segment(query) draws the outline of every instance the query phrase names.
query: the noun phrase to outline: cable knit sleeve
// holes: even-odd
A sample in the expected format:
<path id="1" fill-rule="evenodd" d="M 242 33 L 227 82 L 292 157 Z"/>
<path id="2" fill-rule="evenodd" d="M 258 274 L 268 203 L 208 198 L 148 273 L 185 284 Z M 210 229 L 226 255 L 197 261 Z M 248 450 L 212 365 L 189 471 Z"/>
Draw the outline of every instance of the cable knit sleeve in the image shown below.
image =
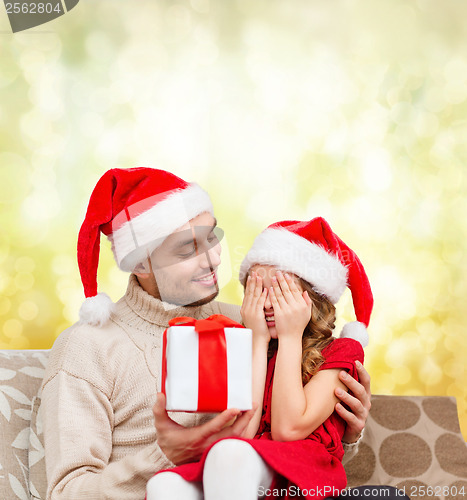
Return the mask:
<path id="1" fill-rule="evenodd" d="M 44 386 L 42 395 L 44 431 L 48 485 L 47 499 L 56 500 L 105 499 L 122 500 L 139 496 L 144 499 L 145 484 L 157 470 L 173 466 L 159 448 L 156 441 L 134 454 L 130 454 L 118 461 L 109 463 L 112 451 L 113 414 L 110 401 L 100 390 L 84 380 L 61 371 Z"/>
<path id="2" fill-rule="evenodd" d="M 344 456 L 342 460 L 342 462 L 344 466 L 357 454 L 359 449 L 359 445 L 363 438 L 364 432 L 365 429 L 363 429 L 357 441 L 353 443 L 348 443 L 342 442 L 344 451 Z"/>

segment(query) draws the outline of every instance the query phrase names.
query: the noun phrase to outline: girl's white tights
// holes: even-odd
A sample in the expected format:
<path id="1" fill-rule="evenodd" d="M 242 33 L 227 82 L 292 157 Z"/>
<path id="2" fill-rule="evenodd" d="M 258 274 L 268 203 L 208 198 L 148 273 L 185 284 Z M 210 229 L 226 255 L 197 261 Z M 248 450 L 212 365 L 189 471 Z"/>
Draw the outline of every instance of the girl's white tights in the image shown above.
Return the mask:
<path id="1" fill-rule="evenodd" d="M 244 441 L 236 439 L 225 439 L 215 444 L 211 449 L 206 458 L 203 476 L 203 484 L 197 483 L 189 483 L 176 473 L 166 472 L 157 475 L 150 479 L 147 485 L 147 500 L 209 500 L 256 500 L 260 497 L 260 493 L 270 487 L 275 473 L 263 460 L 250 444 Z"/>

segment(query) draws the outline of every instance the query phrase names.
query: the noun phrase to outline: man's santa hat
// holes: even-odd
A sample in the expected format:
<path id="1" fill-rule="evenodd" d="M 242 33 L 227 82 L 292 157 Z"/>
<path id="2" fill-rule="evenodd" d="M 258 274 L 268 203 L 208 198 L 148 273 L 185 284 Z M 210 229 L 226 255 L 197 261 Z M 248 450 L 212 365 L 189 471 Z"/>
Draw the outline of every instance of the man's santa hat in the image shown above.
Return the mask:
<path id="1" fill-rule="evenodd" d="M 97 293 L 97 273 L 100 244 L 100 232 L 104 233 L 111 242 L 114 256 L 118 266 L 124 271 L 131 272 L 151 254 L 163 241 L 169 235 L 203 212 L 213 213 L 213 207 L 208 194 L 197 184 L 187 182 L 167 171 L 150 168 L 111 169 L 101 177 L 92 193 L 86 216 L 79 233 L 78 242 L 78 262 L 86 299 L 80 310 L 80 321 L 96 325 L 102 325 L 109 319 L 113 306 L 111 299 L 105 293 Z"/>
<path id="2" fill-rule="evenodd" d="M 327 297 L 335 305 L 348 285 L 351 292 L 357 321 L 345 324 L 340 336 L 354 338 L 364 346 L 368 345 L 368 335 L 367 330 L 373 305 L 373 297 L 367 275 L 359 258 L 332 230 L 328 223 L 322 218 L 318 217 L 308 221 L 283 221 L 272 224 L 257 237 L 242 263 L 240 269 L 240 279 L 243 283 L 250 268 L 256 264 L 271 265 L 296 275 L 310 283 L 316 292 Z"/>

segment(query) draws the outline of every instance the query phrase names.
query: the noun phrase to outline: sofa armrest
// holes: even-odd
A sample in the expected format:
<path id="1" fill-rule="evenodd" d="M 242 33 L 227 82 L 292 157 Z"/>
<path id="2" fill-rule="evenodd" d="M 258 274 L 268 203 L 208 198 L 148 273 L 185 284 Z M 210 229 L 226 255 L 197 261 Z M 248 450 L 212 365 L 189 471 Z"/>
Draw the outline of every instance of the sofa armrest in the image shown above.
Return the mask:
<path id="1" fill-rule="evenodd" d="M 0 442 L 0 498 L 10 499 L 17 498 L 29 498 L 29 467 L 28 452 L 30 436 L 30 425 L 32 402 L 38 393 L 42 380 L 48 356 L 48 350 L 28 350 L 20 351 L 0 350 L 0 421 L 2 438 Z"/>
<path id="2" fill-rule="evenodd" d="M 463 491 L 467 499 L 467 448 L 460 430 L 456 401 L 454 397 L 420 396 L 394 396 L 372 395 L 372 406 L 365 430 L 365 434 L 356 456 L 345 465 L 348 478 L 348 486 L 369 485 L 387 485 L 401 488 L 411 498 L 430 496 L 434 498 L 455 498 Z"/>

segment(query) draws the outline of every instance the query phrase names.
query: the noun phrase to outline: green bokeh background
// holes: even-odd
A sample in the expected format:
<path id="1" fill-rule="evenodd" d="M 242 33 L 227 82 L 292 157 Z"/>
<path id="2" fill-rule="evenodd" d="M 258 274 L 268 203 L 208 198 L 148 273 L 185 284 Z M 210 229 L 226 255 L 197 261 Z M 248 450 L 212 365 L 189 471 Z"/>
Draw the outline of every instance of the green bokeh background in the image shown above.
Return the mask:
<path id="1" fill-rule="evenodd" d="M 157 166 L 200 184 L 211 194 L 220 225 L 225 229 L 222 300 L 240 303 L 243 294 L 235 278 L 241 259 L 256 234 L 274 220 L 325 216 L 339 235 L 358 253 L 368 272 L 376 298 L 366 359 L 374 393 L 455 396 L 458 402 L 463 434 L 467 436 L 466 366 L 467 240 L 467 3 L 455 0 L 382 1 L 248 0 L 141 0 L 137 1 L 82 0 L 70 13 L 45 25 L 13 35 L 4 9 L 0 5 L 0 349 L 50 348 L 58 334 L 76 320 L 83 295 L 76 263 L 76 238 L 92 188 L 105 169 L 116 167 Z M 98 285 L 116 301 L 125 291 L 127 276 L 116 268 L 108 245 L 103 241 Z M 340 300 L 338 329 L 354 318 L 349 292 Z"/>

